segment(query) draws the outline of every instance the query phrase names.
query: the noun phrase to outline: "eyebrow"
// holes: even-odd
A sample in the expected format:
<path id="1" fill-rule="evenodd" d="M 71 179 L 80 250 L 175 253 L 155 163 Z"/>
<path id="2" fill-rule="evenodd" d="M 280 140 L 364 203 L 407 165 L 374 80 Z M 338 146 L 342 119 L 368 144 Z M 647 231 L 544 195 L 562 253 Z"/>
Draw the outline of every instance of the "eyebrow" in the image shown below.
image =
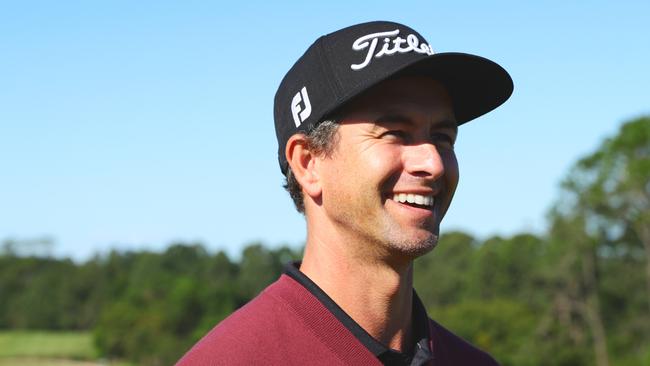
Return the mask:
<path id="1" fill-rule="evenodd" d="M 375 125 L 384 124 L 394 125 L 399 124 L 413 126 L 416 124 L 411 118 L 405 115 L 397 113 L 388 113 L 383 115 L 375 120 Z M 439 128 L 449 128 L 457 132 L 458 130 L 458 126 L 456 122 L 450 119 L 445 119 L 435 123 L 432 127 Z"/>

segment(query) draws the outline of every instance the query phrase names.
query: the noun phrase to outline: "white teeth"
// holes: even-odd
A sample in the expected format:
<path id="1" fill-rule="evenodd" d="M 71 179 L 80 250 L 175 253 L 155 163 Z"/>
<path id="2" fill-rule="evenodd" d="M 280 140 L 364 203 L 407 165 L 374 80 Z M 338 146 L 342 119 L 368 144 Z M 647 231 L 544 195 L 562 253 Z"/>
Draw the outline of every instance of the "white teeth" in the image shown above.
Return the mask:
<path id="1" fill-rule="evenodd" d="M 434 206 L 434 197 L 429 195 L 425 196 L 426 195 L 398 193 L 400 194 L 394 194 L 393 200 L 402 203 L 414 203 L 419 205 L 430 206 Z"/>
<path id="2" fill-rule="evenodd" d="M 415 199 L 415 203 L 421 205 L 425 202 L 424 201 L 425 197 L 423 196 L 418 195 L 414 197 Z"/>

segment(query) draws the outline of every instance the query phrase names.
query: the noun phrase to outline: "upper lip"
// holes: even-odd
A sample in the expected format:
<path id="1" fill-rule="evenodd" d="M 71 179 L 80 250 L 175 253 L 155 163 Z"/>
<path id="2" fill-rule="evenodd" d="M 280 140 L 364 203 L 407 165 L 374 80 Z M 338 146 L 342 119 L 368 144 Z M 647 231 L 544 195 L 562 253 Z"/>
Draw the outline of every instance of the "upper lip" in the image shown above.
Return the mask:
<path id="1" fill-rule="evenodd" d="M 441 189 L 437 189 L 425 188 L 419 187 L 421 188 L 409 188 L 395 189 L 391 191 L 391 195 L 404 193 L 405 194 L 416 194 L 426 196 L 437 196 L 441 191 Z"/>

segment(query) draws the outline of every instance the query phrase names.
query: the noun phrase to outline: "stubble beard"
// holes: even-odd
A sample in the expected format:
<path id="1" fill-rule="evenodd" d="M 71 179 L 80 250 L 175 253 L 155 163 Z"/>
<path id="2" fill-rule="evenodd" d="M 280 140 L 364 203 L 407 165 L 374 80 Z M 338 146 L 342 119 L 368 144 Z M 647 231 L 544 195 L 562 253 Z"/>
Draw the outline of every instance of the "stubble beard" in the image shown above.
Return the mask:
<path id="1" fill-rule="evenodd" d="M 417 236 L 408 232 L 397 223 L 388 217 L 388 221 L 384 227 L 382 235 L 384 244 L 389 250 L 414 259 L 423 255 L 434 249 L 438 242 L 438 237 L 437 230 L 431 231 L 421 228 L 417 231 L 422 231 Z"/>
<path id="2" fill-rule="evenodd" d="M 438 242 L 439 220 L 432 224 L 422 223 L 417 227 L 410 226 L 406 227 L 382 207 L 380 213 L 368 205 L 359 204 L 349 205 L 339 204 L 335 210 L 334 219 L 339 225 L 347 228 L 359 241 L 360 246 L 354 245 L 362 253 L 368 253 L 369 248 L 365 245 L 371 244 L 374 248 L 369 250 L 380 257 L 398 257 L 414 259 L 427 253 L 434 249 Z M 375 215 L 368 215 L 369 212 L 375 212 Z"/>
<path id="3" fill-rule="evenodd" d="M 439 225 L 435 224 L 431 229 L 426 228 L 426 222 L 419 227 L 404 227 L 389 214 L 383 211 L 383 214 L 360 222 L 356 221 L 351 217 L 345 218 L 348 223 L 362 240 L 362 241 L 374 243 L 375 248 L 375 252 L 381 256 L 409 258 L 411 260 L 415 259 L 433 250 L 438 242 L 438 229 Z"/>

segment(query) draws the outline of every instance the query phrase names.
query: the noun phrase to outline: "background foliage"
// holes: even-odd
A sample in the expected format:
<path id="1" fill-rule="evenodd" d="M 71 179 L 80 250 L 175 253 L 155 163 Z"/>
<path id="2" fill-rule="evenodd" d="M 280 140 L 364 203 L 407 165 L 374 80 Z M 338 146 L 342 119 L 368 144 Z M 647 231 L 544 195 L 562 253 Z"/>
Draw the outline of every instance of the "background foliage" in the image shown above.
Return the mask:
<path id="1" fill-rule="evenodd" d="M 415 266 L 415 287 L 433 318 L 490 353 L 505 365 L 650 365 L 650 118 L 644 117 L 625 123 L 617 135 L 607 140 L 593 153 L 577 162 L 562 184 L 562 192 L 549 214 L 549 231 L 541 235 L 523 233 L 508 237 L 497 236 L 480 240 L 465 232 L 446 233 L 433 253 L 418 259 Z M 270 249 L 259 243 L 248 244 L 237 261 L 230 258 L 223 252 L 210 253 L 201 244 L 175 243 L 163 252 L 113 252 L 78 264 L 69 260 L 24 254 L 18 242 L 6 240 L 0 256 L 0 329 L 93 330 L 95 344 L 104 357 L 127 359 L 146 366 L 172 364 L 213 326 L 248 301 L 279 276 L 285 263 L 300 258 L 301 252 L 285 247 Z"/>

